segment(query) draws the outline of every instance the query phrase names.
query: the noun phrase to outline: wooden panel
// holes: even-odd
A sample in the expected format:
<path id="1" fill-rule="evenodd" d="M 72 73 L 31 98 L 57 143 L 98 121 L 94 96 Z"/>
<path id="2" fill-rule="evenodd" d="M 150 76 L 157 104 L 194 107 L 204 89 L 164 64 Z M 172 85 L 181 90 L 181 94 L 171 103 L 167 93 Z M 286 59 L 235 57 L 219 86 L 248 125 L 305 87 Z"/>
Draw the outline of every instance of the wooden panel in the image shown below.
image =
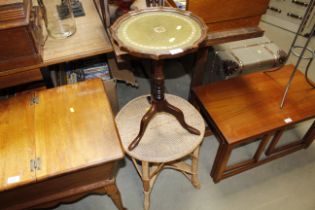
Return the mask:
<path id="1" fill-rule="evenodd" d="M 315 90 L 305 82 L 303 74 L 298 71 L 292 85 L 284 108 L 280 110 L 280 102 L 284 91 L 285 85 L 293 68 L 291 64 L 277 71 L 268 73 L 261 72 L 243 76 L 196 88 L 194 90 L 200 100 L 226 139 L 230 143 L 234 143 L 245 140 L 250 137 L 258 136 L 276 129 L 284 127 L 289 124 L 298 122 L 315 117 Z M 285 119 L 290 118 L 292 122 L 286 123 Z"/>
<path id="2" fill-rule="evenodd" d="M 5 200 L 5 202 L 0 202 L 0 209 L 8 209 L 13 210 L 28 209 L 32 207 L 40 205 L 49 204 L 52 206 L 56 205 L 64 200 L 67 201 L 71 196 L 80 195 L 82 196 L 88 193 L 103 187 L 110 182 L 113 178 L 113 174 L 115 166 L 115 162 L 111 162 L 106 164 L 64 175 L 50 178 L 46 180 L 21 187 L 13 189 L 8 191 L 0 192 L 0 196 L 1 200 Z"/>
<path id="3" fill-rule="evenodd" d="M 248 0 L 226 0 L 222 1 L 214 0 L 189 0 L 188 3 L 188 9 L 194 13 L 202 17 L 207 23 L 214 22 L 218 22 L 248 17 L 261 15 L 265 13 L 269 0 L 254 0 L 256 1 Z"/>
<path id="4" fill-rule="evenodd" d="M 35 113 L 36 139 L 36 155 L 41 158 L 41 169 L 37 173 L 37 178 L 40 180 L 48 176 L 52 176 L 97 164 L 112 161 L 123 157 L 123 153 L 120 144 L 110 105 L 107 97 L 104 91 L 104 87 L 102 81 L 98 79 L 96 79 L 72 85 L 65 86 L 38 92 L 39 102 L 36 106 Z"/>
<path id="5" fill-rule="evenodd" d="M 34 133 L 34 106 L 30 106 L 30 100 L 32 95 L 29 92 L 28 94 L 24 94 L 18 97 L 14 97 L 4 100 L 0 100 L 0 172 L 0 191 L 12 188 L 21 185 L 33 182 L 35 181 L 35 172 L 30 172 L 30 160 L 35 158 L 35 152 L 34 148 L 35 144 L 33 133 Z M 14 183 L 9 184 L 11 181 Z"/>
<path id="6" fill-rule="evenodd" d="M 28 24 L 29 20 L 29 15 L 31 8 L 32 0 L 1 0 L 0 5 L 0 30 L 18 27 Z"/>
<path id="7" fill-rule="evenodd" d="M 207 23 L 209 33 L 211 33 L 211 31 L 224 31 L 233 29 L 244 28 L 250 28 L 257 27 L 260 21 L 260 16 L 256 16 L 252 17 L 244 18 L 241 19 L 231 20 L 219 22 Z"/>
<path id="8" fill-rule="evenodd" d="M 92 0 L 81 0 L 86 14 L 86 16 L 80 17 L 75 18 L 77 29 L 76 33 L 72 36 L 66 39 L 60 40 L 55 39 L 48 37 L 44 47 L 44 55 L 43 59 L 45 65 L 49 65 L 91 56 L 105 53 L 112 52 L 112 47 L 110 42 L 105 31 L 103 24 Z"/>
<path id="9" fill-rule="evenodd" d="M 30 36 L 25 26 L 21 28 L 17 28 L 8 30 L 0 30 L 1 43 L 0 60 L 1 61 L 8 59 L 12 59 L 14 57 L 26 56 L 27 55 L 36 53 Z"/>
<path id="10" fill-rule="evenodd" d="M 42 80 L 42 73 L 41 75 L 40 69 L 32 69 L 30 70 L 17 73 L 1 77 L 0 75 L 0 89 L 17 85 L 25 84 L 30 82 Z"/>
<path id="11" fill-rule="evenodd" d="M 206 22 L 209 27 L 209 31 L 218 31 L 235 28 L 244 27 L 250 27 L 257 26 L 261 15 L 265 13 L 269 2 L 269 0 L 226 0 L 222 1 L 214 0 L 189 0 L 187 9 L 194 13 L 202 18 Z M 219 25 L 222 24 L 222 26 Z"/>

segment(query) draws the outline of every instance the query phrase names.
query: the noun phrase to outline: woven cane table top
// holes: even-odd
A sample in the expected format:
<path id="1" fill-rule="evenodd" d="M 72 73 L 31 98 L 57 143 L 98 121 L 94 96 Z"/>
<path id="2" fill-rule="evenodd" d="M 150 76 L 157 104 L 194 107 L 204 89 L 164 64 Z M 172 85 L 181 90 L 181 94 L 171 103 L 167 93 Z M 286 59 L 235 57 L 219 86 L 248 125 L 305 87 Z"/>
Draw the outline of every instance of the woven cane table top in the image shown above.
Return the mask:
<path id="1" fill-rule="evenodd" d="M 131 101 L 121 109 L 116 117 L 116 121 L 122 143 L 123 148 L 127 154 L 134 158 L 143 161 L 162 163 L 160 162 L 169 162 L 183 157 L 189 154 L 200 145 L 203 139 L 205 128 L 204 120 L 196 109 L 187 101 L 177 96 L 166 94 L 166 98 L 168 102 L 182 110 L 184 114 L 187 123 L 200 131 L 202 135 L 194 135 L 185 130 L 173 116 L 166 113 L 158 113 L 150 122 L 142 139 L 137 147 L 133 151 L 128 151 L 128 146 L 137 135 L 140 127 L 140 122 L 143 116 L 149 108 L 150 106 L 146 96 L 139 97 Z"/>

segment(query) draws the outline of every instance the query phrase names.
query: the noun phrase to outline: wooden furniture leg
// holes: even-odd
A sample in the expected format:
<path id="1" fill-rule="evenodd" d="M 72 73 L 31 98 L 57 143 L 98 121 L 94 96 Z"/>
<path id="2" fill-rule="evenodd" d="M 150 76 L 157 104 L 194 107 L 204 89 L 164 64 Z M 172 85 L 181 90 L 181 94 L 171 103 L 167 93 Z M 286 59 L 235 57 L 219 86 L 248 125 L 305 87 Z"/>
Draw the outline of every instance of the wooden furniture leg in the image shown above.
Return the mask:
<path id="1" fill-rule="evenodd" d="M 128 150 L 132 150 L 138 145 L 141 140 L 148 125 L 150 121 L 157 112 L 157 107 L 155 103 L 152 103 L 150 108 L 147 112 L 142 119 L 140 124 L 140 128 L 139 132 L 137 136 L 131 143 L 128 147 Z"/>
<path id="2" fill-rule="evenodd" d="M 191 181 L 194 187 L 198 189 L 200 189 L 201 186 L 200 181 L 198 177 L 198 164 L 199 160 L 200 146 L 198 146 L 193 152 L 191 156 L 192 160 L 191 171 L 192 169 Z"/>
<path id="3" fill-rule="evenodd" d="M 149 210 L 150 206 L 150 198 L 153 186 L 159 173 L 165 168 L 174 169 L 179 171 L 183 173 L 185 177 L 189 179 L 192 184 L 196 189 L 200 189 L 201 185 L 198 176 L 198 167 L 200 148 L 199 144 L 193 152 L 177 160 L 169 162 L 155 163 L 151 163 L 147 161 L 138 161 L 134 158 L 132 158 L 133 163 L 137 171 L 141 178 L 143 184 L 144 200 L 144 210 Z M 186 157 L 191 157 L 191 164 L 185 163 Z"/>
<path id="4" fill-rule="evenodd" d="M 149 162 L 143 161 L 142 162 L 142 177 L 144 193 L 144 210 L 149 210 L 150 206 L 150 198 L 151 190 L 150 171 Z"/>
<path id="5" fill-rule="evenodd" d="M 305 148 L 307 148 L 311 145 L 315 138 L 315 120 L 307 132 L 303 139 L 304 142 L 305 140 Z"/>
<path id="6" fill-rule="evenodd" d="M 149 123 L 156 113 L 161 112 L 166 112 L 174 116 L 182 126 L 185 129 L 189 132 L 196 135 L 200 135 L 200 131 L 199 131 L 186 123 L 183 112 L 181 110 L 167 102 L 165 98 L 164 76 L 163 67 L 163 61 L 155 61 L 152 70 L 153 77 L 152 81 L 151 100 L 151 106 L 148 112 L 144 116 L 141 121 L 140 125 L 140 129 L 138 134 L 134 140 L 130 144 L 128 147 L 128 150 L 132 150 L 138 145 L 142 138 Z"/>
<path id="7" fill-rule="evenodd" d="M 52 88 L 54 87 L 52 79 L 50 73 L 50 69 L 49 71 L 48 67 L 42 67 L 40 70 L 45 84 L 47 88 Z"/>
<path id="8" fill-rule="evenodd" d="M 113 183 L 104 187 L 105 189 L 106 194 L 108 194 L 117 208 L 120 210 L 126 210 L 128 209 L 123 207 L 125 206 L 123 206 L 121 196 L 119 191 L 116 185 L 116 181 L 113 182 Z"/>
<path id="9" fill-rule="evenodd" d="M 232 151 L 232 146 L 227 144 L 224 144 L 222 147 L 221 155 L 219 156 L 217 161 L 216 168 L 213 174 L 213 179 L 215 183 L 219 182 L 222 178 L 222 176 L 226 167 L 228 163 L 228 161 Z"/>
<path id="10" fill-rule="evenodd" d="M 160 111 L 164 111 L 174 116 L 179 122 L 182 126 L 184 128 L 190 132 L 191 133 L 196 135 L 200 135 L 200 131 L 199 131 L 191 126 L 187 124 L 184 118 L 184 115 L 182 111 L 176 107 L 170 104 L 165 100 L 163 103 L 163 107 L 165 107 Z"/>

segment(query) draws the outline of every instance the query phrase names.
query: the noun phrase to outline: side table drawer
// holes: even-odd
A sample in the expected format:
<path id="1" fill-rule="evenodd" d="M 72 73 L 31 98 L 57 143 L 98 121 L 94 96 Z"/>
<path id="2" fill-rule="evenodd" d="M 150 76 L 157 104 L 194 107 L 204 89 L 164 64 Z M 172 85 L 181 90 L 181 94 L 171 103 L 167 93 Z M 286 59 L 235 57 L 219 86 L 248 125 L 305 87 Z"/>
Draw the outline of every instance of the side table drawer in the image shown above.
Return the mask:
<path id="1" fill-rule="evenodd" d="M 37 69 L 33 69 L 21 72 L 14 73 L 3 76 L 0 76 L 0 89 L 23 84 L 31 82 L 38 81 L 43 79 L 42 76 L 41 72 L 39 68 L 35 68 Z"/>

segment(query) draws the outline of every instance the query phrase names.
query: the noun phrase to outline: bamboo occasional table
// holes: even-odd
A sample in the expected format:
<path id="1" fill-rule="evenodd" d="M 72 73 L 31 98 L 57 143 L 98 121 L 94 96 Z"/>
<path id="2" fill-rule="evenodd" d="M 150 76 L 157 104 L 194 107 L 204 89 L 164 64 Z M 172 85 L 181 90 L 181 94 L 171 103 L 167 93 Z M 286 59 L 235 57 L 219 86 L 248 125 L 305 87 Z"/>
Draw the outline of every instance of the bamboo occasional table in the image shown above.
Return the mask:
<path id="1" fill-rule="evenodd" d="M 171 104 L 165 99 L 164 94 L 165 90 L 164 86 L 163 59 L 178 57 L 188 53 L 196 51 L 206 38 L 207 28 L 203 21 L 189 12 L 182 11 L 177 9 L 158 7 L 130 12 L 119 18 L 111 28 L 112 35 L 119 47 L 134 56 L 141 58 L 149 58 L 154 60 L 152 71 L 152 76 L 151 95 L 148 102 L 151 106 L 144 115 L 140 124 L 140 130 L 138 134 L 130 144 L 128 149 L 133 150 L 139 143 L 142 138 L 149 123 L 158 112 L 165 112 L 175 116 L 179 123 L 187 130 L 191 133 L 196 135 L 200 135 L 200 131 L 186 123 L 184 116 L 181 110 Z"/>
<path id="2" fill-rule="evenodd" d="M 131 157 L 134 164 L 142 180 L 144 189 L 144 209 L 148 210 L 150 205 L 150 195 L 154 183 L 158 175 L 163 168 L 172 168 L 180 171 L 190 179 L 194 187 L 199 188 L 198 169 L 199 149 L 204 135 L 205 127 L 204 120 L 196 109 L 187 101 L 177 96 L 167 94 L 166 99 L 171 103 L 179 107 L 183 112 L 188 123 L 195 127 L 200 131 L 200 135 L 195 135 L 190 133 L 179 124 L 173 116 L 163 112 L 156 115 L 152 120 L 148 126 L 147 131 L 144 135 L 141 143 L 133 150 L 128 150 L 128 146 L 137 134 L 137 128 L 143 115 L 151 107 L 147 100 L 147 96 L 141 96 L 131 101 L 121 109 L 116 118 L 116 123 L 121 137 L 122 145 L 127 154 Z M 192 160 L 191 165 L 185 163 L 183 159 L 189 156 Z"/>

